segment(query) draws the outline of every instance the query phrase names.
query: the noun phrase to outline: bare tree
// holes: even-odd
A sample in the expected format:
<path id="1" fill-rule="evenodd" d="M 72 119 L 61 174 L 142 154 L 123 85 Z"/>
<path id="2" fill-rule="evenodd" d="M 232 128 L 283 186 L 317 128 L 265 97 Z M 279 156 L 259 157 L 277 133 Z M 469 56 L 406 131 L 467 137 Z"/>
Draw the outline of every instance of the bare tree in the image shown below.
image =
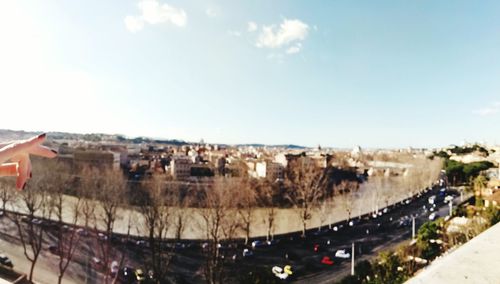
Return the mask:
<path id="1" fill-rule="evenodd" d="M 357 193 L 359 186 L 357 182 L 343 180 L 339 184 L 334 187 L 336 187 L 335 191 L 339 194 L 338 199 L 341 207 L 343 208 L 347 215 L 346 217 L 348 222 L 350 220 L 354 207 L 354 205 L 357 200 Z"/>
<path id="2" fill-rule="evenodd" d="M 82 198 L 78 196 L 70 200 L 65 194 L 72 185 L 73 180 L 63 173 L 64 168 L 55 161 L 47 161 L 44 168 L 51 173 L 46 175 L 43 184 L 47 192 L 47 201 L 58 222 L 58 228 L 55 233 L 57 240 L 57 254 L 59 258 L 58 267 L 59 271 L 58 278 L 58 283 L 60 284 L 68 267 L 72 260 L 79 240 L 79 236 L 75 230 L 65 231 L 62 227 L 64 223 L 69 223 L 71 227 L 76 226 L 80 217 L 81 203 Z"/>
<path id="3" fill-rule="evenodd" d="M 148 195 L 141 205 L 140 210 L 144 223 L 145 228 L 148 233 L 148 239 L 151 259 L 149 263 L 155 275 L 157 282 L 161 283 L 166 280 L 167 271 L 173 254 L 172 250 L 166 248 L 163 243 L 172 222 L 172 215 L 175 207 L 171 207 L 172 193 L 168 191 L 164 178 L 160 175 L 156 175 L 145 182 L 145 187 Z"/>
<path id="4" fill-rule="evenodd" d="M 236 197 L 236 205 L 238 209 L 238 214 L 241 220 L 242 229 L 245 234 L 245 246 L 248 242 L 250 237 L 251 229 L 251 225 L 253 221 L 256 204 L 256 199 L 255 186 L 249 180 L 245 179 L 238 179 L 239 184 Z"/>
<path id="5" fill-rule="evenodd" d="M 97 230 L 99 227 L 103 229 L 104 233 L 104 237 L 101 237 L 99 241 L 100 255 L 105 268 L 108 268 L 110 264 L 112 253 L 111 241 L 119 207 L 124 205 L 126 200 L 124 197 L 126 193 L 126 185 L 124 177 L 120 171 L 108 168 L 103 169 L 93 169 L 94 190 L 96 199 L 96 213 L 97 221 L 95 225 Z M 105 284 L 109 281 L 108 273 L 105 273 Z"/>
<path id="6" fill-rule="evenodd" d="M 380 202 L 383 198 L 383 192 L 385 185 L 384 180 L 384 176 L 380 175 L 374 175 L 370 177 L 371 181 L 370 184 L 371 186 L 369 187 L 370 191 L 369 193 L 371 197 L 372 211 L 375 214 L 377 214 L 379 210 L 379 204 Z"/>
<path id="7" fill-rule="evenodd" d="M 24 254 L 26 258 L 31 264 L 28 279 L 32 282 L 34 273 L 34 269 L 37 263 L 40 253 L 42 250 L 42 244 L 45 233 L 44 227 L 35 223 L 35 219 L 40 217 L 50 219 L 51 212 L 47 200 L 47 194 L 41 185 L 44 175 L 38 173 L 37 177 L 32 179 L 26 188 L 22 191 L 17 193 L 16 199 L 19 200 L 20 211 L 23 211 L 27 214 L 21 218 L 20 215 L 13 215 L 13 220 L 17 227 Z"/>
<path id="8" fill-rule="evenodd" d="M 9 181 L 4 179 L 0 179 L 0 201 L 2 204 L 2 211 L 5 216 L 7 216 L 6 206 L 13 200 L 15 196 L 14 193 L 14 187 L 10 184 L 13 184 Z"/>
<path id="9" fill-rule="evenodd" d="M 275 188 L 277 184 L 266 179 L 259 184 L 258 189 L 258 202 L 260 206 L 264 207 L 265 214 L 264 221 L 266 225 L 267 229 L 266 234 L 266 240 L 269 241 L 274 239 L 274 234 L 275 222 L 277 211 L 275 200 Z"/>
<path id="10" fill-rule="evenodd" d="M 219 283 L 224 283 L 224 260 L 226 259 L 220 249 L 221 241 L 234 238 L 236 230 L 239 225 L 235 212 L 234 203 L 236 191 L 238 190 L 237 183 L 231 178 L 215 178 L 214 182 L 212 186 L 205 186 L 203 189 L 204 194 L 202 202 L 203 208 L 200 212 L 202 220 L 202 228 L 205 233 L 205 236 L 208 242 L 204 249 L 205 259 L 204 271 L 206 282 L 212 284 Z"/>
<path id="11" fill-rule="evenodd" d="M 302 235 L 304 238 L 307 227 L 307 223 L 312 217 L 311 212 L 318 206 L 318 202 L 321 197 L 324 196 L 326 180 L 324 175 L 324 171 L 317 167 L 306 158 L 301 158 L 291 164 L 287 173 L 287 178 L 286 182 L 287 188 L 286 198 L 293 204 L 297 211 L 302 223 Z"/>
<path id="12" fill-rule="evenodd" d="M 318 233 L 323 228 L 323 224 L 328 220 L 328 216 L 331 215 L 329 211 L 330 207 L 327 200 L 324 200 L 320 203 L 319 208 L 319 222 Z"/>
<path id="13" fill-rule="evenodd" d="M 191 214 L 188 213 L 189 207 L 191 206 L 193 199 L 193 194 L 189 191 L 190 187 L 188 186 L 182 186 L 178 191 L 178 195 L 173 193 L 173 206 L 176 206 L 177 208 L 173 214 L 175 234 L 175 238 L 179 240 L 181 239 L 185 229 L 187 225 L 191 220 Z"/>

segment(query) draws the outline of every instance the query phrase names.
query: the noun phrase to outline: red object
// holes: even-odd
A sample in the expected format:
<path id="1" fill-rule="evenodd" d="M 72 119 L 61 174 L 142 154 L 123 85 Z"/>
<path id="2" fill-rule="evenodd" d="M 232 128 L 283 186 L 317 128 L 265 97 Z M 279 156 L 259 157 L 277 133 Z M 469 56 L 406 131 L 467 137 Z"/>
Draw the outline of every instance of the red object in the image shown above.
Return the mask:
<path id="1" fill-rule="evenodd" d="M 319 244 L 315 244 L 314 247 L 314 252 L 318 252 L 319 250 Z"/>
<path id="2" fill-rule="evenodd" d="M 324 256 L 322 260 L 321 259 L 321 263 L 328 265 L 332 265 L 334 264 L 333 260 L 329 257 L 328 256 Z"/>

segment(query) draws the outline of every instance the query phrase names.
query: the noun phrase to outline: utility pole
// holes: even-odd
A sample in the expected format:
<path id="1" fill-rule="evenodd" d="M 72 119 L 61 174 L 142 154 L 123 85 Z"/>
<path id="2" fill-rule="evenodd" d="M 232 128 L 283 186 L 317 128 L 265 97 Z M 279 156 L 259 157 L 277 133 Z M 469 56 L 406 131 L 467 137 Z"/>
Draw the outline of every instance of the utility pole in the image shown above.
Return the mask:
<path id="1" fill-rule="evenodd" d="M 415 217 L 412 217 L 412 240 L 416 239 L 415 238 Z"/>
<path id="2" fill-rule="evenodd" d="M 352 252 L 351 267 L 351 275 L 354 276 L 354 268 L 355 256 L 355 252 L 354 241 L 352 244 Z"/>
<path id="3" fill-rule="evenodd" d="M 451 218 L 452 214 L 452 210 L 453 204 L 451 200 L 449 202 L 449 215 Z"/>

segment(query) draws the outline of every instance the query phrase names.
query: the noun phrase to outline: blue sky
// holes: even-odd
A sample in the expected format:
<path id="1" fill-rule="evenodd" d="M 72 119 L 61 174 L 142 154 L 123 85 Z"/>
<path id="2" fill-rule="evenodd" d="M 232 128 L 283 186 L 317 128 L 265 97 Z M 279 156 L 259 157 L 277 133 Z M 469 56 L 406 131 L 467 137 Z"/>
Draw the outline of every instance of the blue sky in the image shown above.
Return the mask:
<path id="1" fill-rule="evenodd" d="M 368 147 L 431 147 L 458 144 L 465 140 L 500 143 L 500 79 L 500 1 L 200 1 L 157 0 L 73 1 L 7 1 L 0 2 L 0 91 L 5 119 L 0 120 L 0 128 L 52 131 L 119 133 L 132 136 L 138 135 L 224 143 L 291 143 L 312 146 L 350 147 L 357 145 Z"/>

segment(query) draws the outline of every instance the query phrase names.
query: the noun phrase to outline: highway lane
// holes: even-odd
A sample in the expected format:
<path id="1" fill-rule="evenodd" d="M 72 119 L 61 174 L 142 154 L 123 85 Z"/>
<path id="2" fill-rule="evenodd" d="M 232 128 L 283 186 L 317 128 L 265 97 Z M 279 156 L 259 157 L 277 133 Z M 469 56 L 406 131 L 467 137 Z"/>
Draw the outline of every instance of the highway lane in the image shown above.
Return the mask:
<path id="1" fill-rule="evenodd" d="M 334 245 L 328 250 L 332 252 L 338 249 L 349 248 L 354 241 L 355 245 L 355 253 L 356 263 L 366 259 L 371 259 L 377 256 L 380 252 L 393 249 L 404 243 L 410 243 L 412 234 L 412 228 L 411 224 L 404 226 L 399 225 L 400 218 L 404 216 L 415 216 L 416 232 L 421 225 L 429 220 L 430 211 L 425 212 L 423 206 L 429 207 L 428 197 L 438 194 L 439 190 L 435 189 L 425 194 L 420 198 L 405 206 L 394 209 L 388 214 L 376 219 L 371 220 L 359 225 L 357 229 L 352 228 L 342 238 L 338 238 Z M 350 259 L 340 263 L 336 266 L 332 267 L 327 267 L 315 273 L 298 276 L 295 282 L 322 283 L 334 283 L 341 280 L 345 276 L 350 274 L 351 268 Z M 436 206 L 436 212 L 441 218 L 449 214 L 449 205 L 439 201 Z M 460 203 L 460 197 L 456 196 L 453 201 L 454 206 Z M 369 234 L 364 233 L 366 229 L 371 230 Z M 324 238 L 321 238 L 318 242 L 324 242 Z M 375 224 L 382 224 L 378 229 Z M 315 259 L 318 263 L 321 256 Z"/>
<path id="2" fill-rule="evenodd" d="M 411 224 L 399 226 L 401 216 L 415 215 L 417 228 L 428 220 L 429 212 L 424 213 L 422 205 L 428 205 L 428 197 L 438 193 L 438 188 L 424 194 L 419 198 L 406 205 L 400 205 L 387 213 L 374 219 L 353 219 L 358 222 L 352 228 L 344 222 L 342 228 L 338 227 L 338 231 L 328 230 L 317 236 L 310 230 L 307 239 L 300 238 L 298 234 L 292 234 L 285 238 L 281 238 L 278 244 L 254 249 L 254 258 L 242 258 L 243 245 L 239 242 L 236 247 L 225 251 L 227 257 L 235 256 L 236 260 L 227 260 L 229 274 L 236 275 L 258 269 L 270 271 L 274 265 L 283 266 L 290 263 L 294 268 L 296 277 L 292 281 L 299 283 L 331 283 L 339 280 L 350 272 L 350 259 L 342 260 L 334 257 L 335 252 L 339 249 L 347 249 L 350 254 L 351 243 L 354 242 L 356 246 L 356 261 L 374 258 L 379 252 L 395 247 L 403 242 L 409 242 L 411 237 Z M 82 237 L 69 274 L 73 274 L 73 279 L 80 279 L 87 283 L 98 283 L 103 275 L 89 266 L 90 258 L 97 253 L 98 241 L 95 236 Z M 172 264 L 172 272 L 179 279 L 183 279 L 191 283 L 203 283 L 200 271 L 203 264 L 203 254 L 198 245 L 187 249 L 180 249 L 176 251 L 176 257 Z M 140 263 L 141 256 L 139 252 L 147 250 L 132 246 L 126 246 L 127 262 L 133 266 Z M 448 205 L 438 202 L 437 208 L 439 216 L 445 216 L 448 211 Z M 334 266 L 327 266 L 321 263 L 322 256 L 330 256 L 334 261 Z M 46 246 L 55 241 L 50 236 L 46 242 Z M 46 255 L 53 264 L 57 257 Z M 313 249 L 315 244 L 319 245 L 319 251 L 315 253 Z M 459 196 L 454 199 L 455 204 L 459 202 Z M 116 253 L 112 259 L 119 259 Z M 78 276 L 71 272 L 77 272 Z M 288 259 L 284 257 L 287 253 Z"/>

